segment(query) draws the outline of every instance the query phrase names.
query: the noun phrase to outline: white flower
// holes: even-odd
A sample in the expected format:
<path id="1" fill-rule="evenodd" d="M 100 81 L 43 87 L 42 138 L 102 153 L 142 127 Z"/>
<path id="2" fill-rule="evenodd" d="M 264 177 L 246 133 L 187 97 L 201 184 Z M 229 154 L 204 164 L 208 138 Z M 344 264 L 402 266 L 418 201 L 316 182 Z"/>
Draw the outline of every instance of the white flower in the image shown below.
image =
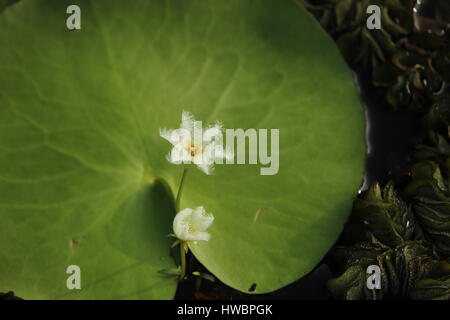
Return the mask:
<path id="1" fill-rule="evenodd" d="M 213 165 L 219 161 L 232 158 L 232 153 L 223 148 L 222 125 L 219 121 L 213 126 L 208 127 L 203 133 L 201 121 L 195 121 L 194 117 L 187 111 L 182 111 L 182 120 L 179 128 L 174 130 L 168 129 L 160 129 L 160 136 L 169 141 L 174 146 L 167 157 L 168 161 L 174 164 L 196 164 L 204 173 L 209 174 L 213 171 Z"/>
<path id="2" fill-rule="evenodd" d="M 214 216 L 210 213 L 206 213 L 204 207 L 201 206 L 194 209 L 187 208 L 179 212 L 175 217 L 173 223 L 173 230 L 175 235 L 179 240 L 184 241 L 208 241 L 212 236 L 205 230 L 210 227 L 214 220 Z"/>

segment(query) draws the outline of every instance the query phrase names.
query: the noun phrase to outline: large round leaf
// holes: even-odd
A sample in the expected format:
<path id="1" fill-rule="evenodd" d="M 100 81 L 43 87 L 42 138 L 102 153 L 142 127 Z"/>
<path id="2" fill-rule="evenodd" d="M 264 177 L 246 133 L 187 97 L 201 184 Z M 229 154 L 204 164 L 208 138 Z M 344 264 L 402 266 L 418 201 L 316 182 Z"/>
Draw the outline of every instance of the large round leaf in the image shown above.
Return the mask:
<path id="1" fill-rule="evenodd" d="M 171 298 L 177 281 L 162 276 L 156 271 L 176 266 L 169 253 L 171 222 L 175 213 L 173 195 L 177 190 L 182 168 L 171 164 L 165 158 L 171 146 L 157 134 L 160 127 L 177 128 L 184 108 L 206 123 L 221 120 L 227 128 L 280 129 L 280 169 L 278 175 L 260 176 L 260 165 L 219 165 L 211 177 L 198 170 L 189 170 L 181 207 L 204 206 L 216 216 L 210 241 L 191 245 L 194 254 L 213 274 L 229 285 L 243 291 L 266 292 L 280 288 L 308 273 L 321 259 L 337 238 L 350 211 L 352 199 L 360 183 L 364 158 L 364 127 L 363 114 L 351 76 L 333 43 L 304 9 L 289 0 L 246 0 L 212 1 L 138 0 L 53 1 L 29 0 L 14 4 L 0 15 L 0 267 L 0 285 L 24 298 Z M 66 27 L 66 9 L 69 4 L 80 5 L 82 30 L 69 31 Z M 82 290 L 67 290 L 66 267 L 79 264 L 82 274 Z"/>

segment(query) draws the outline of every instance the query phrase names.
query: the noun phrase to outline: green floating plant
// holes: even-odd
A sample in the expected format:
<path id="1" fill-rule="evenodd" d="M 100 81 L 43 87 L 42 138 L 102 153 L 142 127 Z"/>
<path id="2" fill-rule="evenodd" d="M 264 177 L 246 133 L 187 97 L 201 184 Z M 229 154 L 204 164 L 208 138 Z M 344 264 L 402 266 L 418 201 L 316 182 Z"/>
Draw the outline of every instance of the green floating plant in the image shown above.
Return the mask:
<path id="1" fill-rule="evenodd" d="M 437 276 L 440 273 L 444 275 L 436 279 L 427 279 L 419 280 L 411 291 L 409 296 L 413 299 L 429 299 L 450 300 L 450 276 L 448 275 L 450 272 L 450 262 L 443 262 L 439 267 L 439 268 L 436 272 Z"/>
<path id="2" fill-rule="evenodd" d="M 404 198 L 411 200 L 413 209 L 415 214 L 420 221 L 425 233 L 425 238 L 434 244 L 439 254 L 445 257 L 450 256 L 450 193 L 448 189 L 447 181 L 444 182 L 441 172 L 437 163 L 430 161 L 417 163 L 412 169 L 412 181 L 407 185 L 403 191 Z"/>
<path id="3" fill-rule="evenodd" d="M 450 95 L 442 95 L 436 102 L 431 105 L 421 119 L 421 125 L 426 134 L 425 138 L 421 143 L 416 145 L 414 151 L 414 156 L 418 161 L 431 160 L 438 164 L 445 178 L 448 179 L 449 169 L 448 159 L 450 158 Z"/>
<path id="4" fill-rule="evenodd" d="M 442 289 L 447 284 L 450 273 L 448 262 L 440 259 L 440 255 L 435 252 L 437 243 L 423 234 L 431 230 L 426 226 L 422 230 L 421 217 L 417 217 L 407 204 L 397 196 L 392 183 L 389 183 L 382 192 L 378 184 L 374 184 L 366 193 L 363 198 L 355 200 L 353 212 L 344 232 L 343 239 L 354 244 L 336 246 L 330 255 L 331 260 L 336 268 L 335 272 L 340 275 L 328 281 L 328 288 L 335 298 L 342 299 L 375 299 L 407 297 L 419 299 L 426 298 L 432 298 L 439 299 L 449 297 L 450 288 Z M 368 289 L 366 282 L 368 276 L 366 270 L 369 265 L 376 265 L 380 267 L 381 273 L 381 289 Z M 420 284 L 420 290 L 415 288 Z"/>
<path id="5" fill-rule="evenodd" d="M 414 299 L 450 299 L 450 194 L 449 190 L 450 172 L 450 145 L 448 113 L 449 109 L 448 100 L 444 97 L 430 108 L 423 119 L 423 127 L 430 130 L 428 140 L 416 146 L 415 155 L 418 162 L 412 168 L 407 182 L 396 191 L 393 182 L 389 183 L 382 192 L 378 184 L 374 184 L 363 197 L 355 200 L 352 215 L 345 229 L 341 240 L 342 244 L 336 247 L 330 255 L 337 277 L 329 281 L 328 286 L 334 297 L 342 299 L 381 299 L 385 297 L 408 297 Z M 382 290 L 369 290 L 366 286 L 366 270 L 368 265 L 378 265 L 382 272 Z"/>
<path id="6" fill-rule="evenodd" d="M 416 5 L 416 0 L 379 0 L 375 1 L 363 0 L 303 0 L 301 1 L 329 32 L 335 39 L 348 64 L 354 68 L 372 74 L 372 81 L 375 86 L 385 87 L 386 93 L 386 100 L 394 109 L 409 105 L 414 102 L 424 103 L 428 99 L 433 99 L 447 90 L 444 83 L 450 81 L 450 49 L 449 45 L 450 33 L 449 25 L 442 10 L 448 10 L 448 5 L 439 3 L 440 7 L 436 9 L 436 20 L 432 20 L 439 26 L 439 31 L 430 28 L 429 24 L 422 26 L 419 22 L 421 18 L 413 16 L 413 10 Z M 369 15 L 365 12 L 369 5 L 378 5 L 381 10 L 381 29 L 369 30 L 366 25 Z"/>

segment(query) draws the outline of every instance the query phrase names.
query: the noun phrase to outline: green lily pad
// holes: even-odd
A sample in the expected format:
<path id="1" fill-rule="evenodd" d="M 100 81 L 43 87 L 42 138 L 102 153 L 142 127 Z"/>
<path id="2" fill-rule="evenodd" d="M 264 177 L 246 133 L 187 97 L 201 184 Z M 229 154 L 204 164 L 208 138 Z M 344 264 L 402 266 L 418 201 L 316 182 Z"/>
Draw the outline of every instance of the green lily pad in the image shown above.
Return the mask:
<path id="1" fill-rule="evenodd" d="M 185 207 L 203 206 L 215 215 L 211 241 L 190 246 L 196 257 L 217 277 L 228 285 L 245 292 L 264 293 L 285 286 L 311 271 L 320 261 L 338 237 L 350 212 L 353 197 L 362 179 L 365 150 L 363 113 L 351 75 L 333 42 L 305 10 L 290 0 L 216 1 L 135 0 L 57 1 L 21 1 L 0 14 L 0 227 L 0 282 L 3 291 L 12 290 L 22 298 L 172 298 L 177 284 L 176 279 L 165 277 L 158 271 L 177 267 L 170 253 L 171 239 L 167 238 L 175 212 L 173 196 L 178 187 L 183 168 L 170 164 L 165 157 L 171 146 L 159 136 L 159 127 L 177 128 L 184 108 L 208 124 L 220 119 L 227 128 L 280 129 L 280 167 L 277 175 L 260 176 L 260 165 L 218 165 L 212 177 L 192 168 L 188 174 L 181 205 Z M 82 30 L 68 31 L 66 25 L 68 4 L 77 4 L 81 7 Z M 81 290 L 68 290 L 66 268 L 73 264 L 81 267 Z"/>
<path id="2" fill-rule="evenodd" d="M 0 0 L 0 12 L 7 8 L 7 7 L 11 5 L 15 2 L 19 0 Z"/>

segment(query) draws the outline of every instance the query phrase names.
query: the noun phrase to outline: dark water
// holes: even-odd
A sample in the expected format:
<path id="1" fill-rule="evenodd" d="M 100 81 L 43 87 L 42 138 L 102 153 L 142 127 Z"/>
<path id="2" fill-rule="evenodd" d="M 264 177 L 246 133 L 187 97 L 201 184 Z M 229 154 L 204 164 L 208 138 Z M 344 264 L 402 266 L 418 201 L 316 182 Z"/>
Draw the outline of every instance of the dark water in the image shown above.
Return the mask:
<path id="1" fill-rule="evenodd" d="M 410 157 L 414 146 L 422 135 L 418 121 L 419 117 L 419 109 L 413 105 L 403 110 L 395 111 L 384 102 L 382 92 L 370 84 L 370 80 L 367 76 L 357 75 L 359 85 L 361 90 L 360 94 L 365 108 L 367 127 L 367 142 L 368 146 L 366 162 L 365 179 L 363 188 L 364 190 L 375 181 L 386 184 L 392 175 L 397 171 L 407 166 L 411 161 Z"/>

